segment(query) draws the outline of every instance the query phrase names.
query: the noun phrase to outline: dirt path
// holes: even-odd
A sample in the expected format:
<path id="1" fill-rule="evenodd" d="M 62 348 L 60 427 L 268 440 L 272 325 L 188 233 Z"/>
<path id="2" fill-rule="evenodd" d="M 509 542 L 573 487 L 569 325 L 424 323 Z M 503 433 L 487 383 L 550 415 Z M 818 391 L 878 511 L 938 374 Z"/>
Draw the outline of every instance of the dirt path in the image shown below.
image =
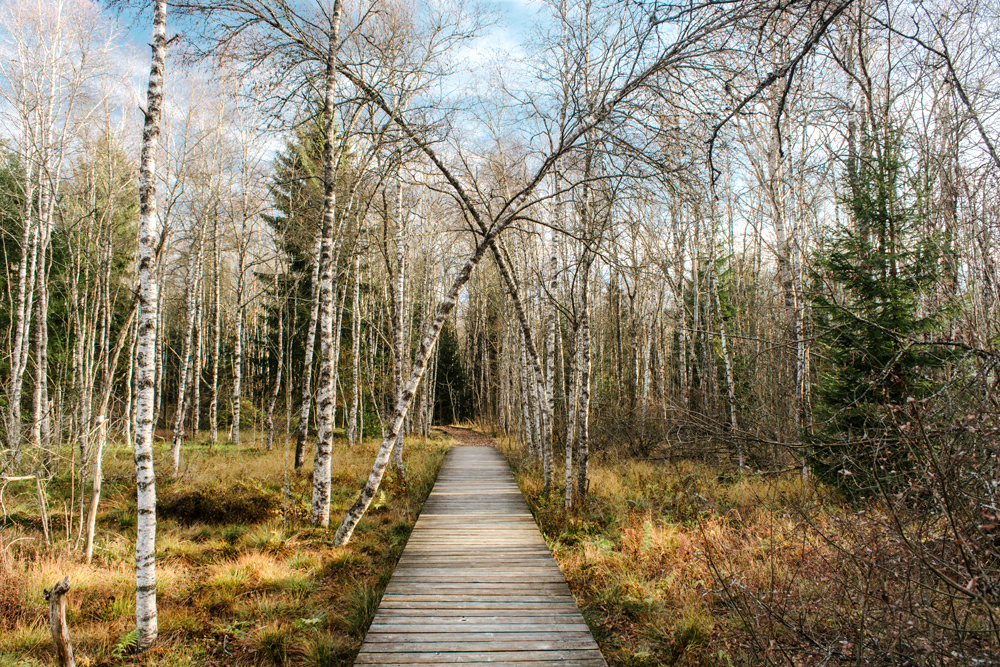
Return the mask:
<path id="1" fill-rule="evenodd" d="M 456 439 L 460 445 L 468 446 L 487 447 L 495 447 L 496 443 L 494 439 L 490 437 L 471 429 L 452 426 L 442 426 L 438 428 Z"/>

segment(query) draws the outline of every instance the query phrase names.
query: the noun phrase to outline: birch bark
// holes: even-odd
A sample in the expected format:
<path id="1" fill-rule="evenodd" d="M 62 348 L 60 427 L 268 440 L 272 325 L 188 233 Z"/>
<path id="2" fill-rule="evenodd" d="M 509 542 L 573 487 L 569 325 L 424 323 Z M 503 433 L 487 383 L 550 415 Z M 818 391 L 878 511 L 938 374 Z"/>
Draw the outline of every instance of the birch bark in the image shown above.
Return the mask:
<path id="1" fill-rule="evenodd" d="M 190 398 L 188 387 L 192 380 L 192 347 L 198 309 L 197 303 L 201 289 L 201 275 L 204 232 L 203 228 L 199 228 L 197 243 L 198 249 L 189 269 L 188 280 L 185 336 L 182 353 L 177 403 L 177 410 L 175 415 L 171 453 L 173 464 L 173 477 L 177 477 L 180 469 L 181 447 L 184 435 L 184 424 Z"/>
<path id="2" fill-rule="evenodd" d="M 212 362 L 209 412 L 210 432 L 210 443 L 213 445 L 218 443 L 218 408 L 219 386 L 219 360 L 221 337 L 221 255 L 220 218 L 219 212 L 215 211 L 213 226 L 213 301 L 212 308 L 213 312 L 212 331 Z"/>
<path id="3" fill-rule="evenodd" d="M 353 281 L 352 304 L 352 345 L 351 354 L 352 384 L 349 415 L 347 422 L 346 433 L 349 446 L 354 446 L 358 440 L 358 414 L 360 402 L 360 336 L 361 332 L 360 321 L 360 253 L 356 251 L 353 261 Z"/>
<path id="4" fill-rule="evenodd" d="M 578 502 L 582 502 L 586 499 L 588 488 L 589 429 L 590 386 L 591 366 L 589 308 L 589 279 L 592 260 L 589 251 L 585 250 L 583 259 L 581 287 L 580 334 L 578 356 L 580 369 L 579 402 L 577 422 L 578 434 L 577 461 L 577 494 Z"/>
<path id="5" fill-rule="evenodd" d="M 333 356 L 334 349 L 333 312 L 335 301 L 333 242 L 336 206 L 335 126 L 334 122 L 335 100 L 335 88 L 341 16 L 341 0 L 335 0 L 331 21 L 326 66 L 324 104 L 325 139 L 324 144 L 324 196 L 320 261 L 320 307 L 319 316 L 321 339 L 321 360 L 317 398 L 318 436 L 314 463 L 312 505 L 310 518 L 313 525 L 325 527 L 329 524 L 331 480 L 331 453 L 335 411 L 336 360 Z"/>
<path id="6" fill-rule="evenodd" d="M 555 365 L 556 349 L 555 341 L 558 315 L 555 300 L 557 286 L 558 264 L 558 255 L 554 234 L 549 238 L 549 293 L 546 302 L 548 306 L 546 320 L 546 370 L 545 393 L 545 411 L 548 416 L 546 438 L 548 444 L 543 453 L 543 495 L 547 495 L 551 489 L 553 472 L 554 410 Z"/>
<path id="7" fill-rule="evenodd" d="M 322 227 L 317 232 L 314 245 L 311 287 L 311 303 L 309 324 L 306 333 L 306 341 L 299 425 L 294 458 L 294 469 L 299 471 L 303 462 L 306 441 L 308 434 L 308 426 L 311 404 L 311 384 L 313 367 L 314 349 L 319 311 L 320 275 L 320 262 L 322 238 Z"/>
<path id="8" fill-rule="evenodd" d="M 166 0 L 155 0 L 152 36 L 152 52 L 140 165 L 140 213 L 139 246 L 140 311 L 136 363 L 136 425 L 135 458 L 137 483 L 136 588 L 137 647 L 141 650 L 148 649 L 158 636 L 156 594 L 155 544 L 156 526 L 156 499 L 152 452 L 155 352 L 157 343 L 158 289 L 156 270 L 156 250 L 159 234 L 156 216 L 156 165 L 165 72 L 166 44 Z"/>
<path id="9" fill-rule="evenodd" d="M 266 421 L 267 430 L 266 451 L 272 451 L 274 439 L 274 424 L 273 415 L 282 382 L 282 355 L 284 344 L 284 307 L 279 297 L 278 273 L 276 269 L 274 277 L 274 284 L 278 325 L 278 338 L 275 357 L 277 361 L 277 369 L 273 387 L 267 404 Z"/>
<path id="10" fill-rule="evenodd" d="M 404 357 L 409 357 L 409 350 L 404 348 L 404 309 L 406 274 L 405 249 L 404 245 L 405 231 L 405 217 L 402 210 L 402 180 L 397 172 L 393 202 L 394 207 L 393 214 L 395 225 L 395 253 L 396 257 L 391 317 L 393 329 L 393 358 L 394 402 L 398 404 L 401 398 L 404 385 Z M 403 464 L 402 453 L 405 428 L 400 428 L 393 450 L 393 467 L 400 479 L 405 481 L 405 469 Z"/>

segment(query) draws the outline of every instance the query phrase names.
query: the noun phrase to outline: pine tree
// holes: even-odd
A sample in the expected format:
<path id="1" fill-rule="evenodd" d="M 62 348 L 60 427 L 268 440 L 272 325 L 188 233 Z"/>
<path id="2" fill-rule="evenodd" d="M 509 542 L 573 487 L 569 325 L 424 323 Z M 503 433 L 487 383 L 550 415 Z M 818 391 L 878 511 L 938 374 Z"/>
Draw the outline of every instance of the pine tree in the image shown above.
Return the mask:
<path id="1" fill-rule="evenodd" d="M 947 362 L 947 355 L 924 343 L 948 312 L 928 309 L 926 297 L 938 281 L 940 269 L 939 242 L 922 215 L 921 198 L 928 194 L 907 183 L 900 133 L 886 127 L 868 160 L 862 160 L 850 186 L 851 196 L 845 201 L 852 215 L 854 226 L 841 225 L 817 258 L 813 302 L 817 326 L 823 333 L 821 351 L 828 365 L 819 378 L 816 432 L 813 437 L 812 468 L 821 479 L 837 484 L 853 495 L 865 495 L 879 486 L 892 489 L 909 467 L 907 453 L 889 416 L 894 406 L 930 395 L 939 384 L 934 374 Z"/>

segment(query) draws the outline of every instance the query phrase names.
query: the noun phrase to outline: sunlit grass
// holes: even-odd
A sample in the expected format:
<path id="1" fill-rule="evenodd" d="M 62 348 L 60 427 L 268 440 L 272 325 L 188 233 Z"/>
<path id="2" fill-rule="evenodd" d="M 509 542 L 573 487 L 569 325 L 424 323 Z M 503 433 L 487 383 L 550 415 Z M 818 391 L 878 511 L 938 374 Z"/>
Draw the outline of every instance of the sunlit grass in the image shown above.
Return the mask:
<path id="1" fill-rule="evenodd" d="M 804 541 L 792 507 L 831 501 L 831 497 L 796 475 L 774 478 L 729 473 L 700 463 L 592 459 L 589 472 L 590 494 L 585 504 L 568 514 L 563 508 L 562 471 L 556 470 L 557 486 L 549 498 L 543 497 L 540 470 L 520 448 L 504 443 L 518 481 L 610 665 L 716 665 L 741 664 L 741 653 L 732 649 L 739 632 L 717 584 L 718 576 L 739 576 L 742 585 L 764 588 L 810 556 L 810 551 L 823 548 L 814 535 Z"/>
<path id="2" fill-rule="evenodd" d="M 53 545 L 43 543 L 33 490 L 8 489 L 3 498 L 9 514 L 20 519 L 0 530 L 0 666 L 50 664 L 53 651 L 42 590 L 68 574 L 71 580 L 67 614 L 78 666 L 144 665 L 170 667 L 207 664 L 350 665 L 375 607 L 451 441 L 439 433 L 425 445 L 422 437 L 406 444 L 407 486 L 387 476 L 384 503 L 359 525 L 358 537 L 344 549 L 331 546 L 338 516 L 355 500 L 380 443 L 371 440 L 350 450 L 341 439 L 334 442 L 332 528 L 319 530 L 308 525 L 312 454 L 301 472 L 288 471 L 291 499 L 282 492 L 285 469 L 283 444 L 267 454 L 252 446 L 185 444 L 180 479 L 171 479 L 166 443 L 158 443 L 154 453 L 159 497 L 184 500 L 176 516 L 161 516 L 157 538 L 157 584 L 160 636 L 156 645 L 143 656 L 135 656 L 129 637 L 135 623 L 135 578 L 134 569 L 135 495 L 132 453 L 122 446 L 110 447 L 105 462 L 104 500 L 99 511 L 94 563 L 88 566 L 78 556 L 75 533 L 67 543 L 63 529 L 53 530 Z M 70 475 L 58 474 L 46 489 L 53 507 L 58 499 L 60 517 L 70 512 Z M 220 519 L 216 508 L 246 508 L 258 498 L 271 508 L 261 520 L 247 521 L 247 514 Z M 209 511 L 206 522 L 198 519 L 199 511 Z M 197 495 L 200 489 L 212 489 L 211 496 Z"/>

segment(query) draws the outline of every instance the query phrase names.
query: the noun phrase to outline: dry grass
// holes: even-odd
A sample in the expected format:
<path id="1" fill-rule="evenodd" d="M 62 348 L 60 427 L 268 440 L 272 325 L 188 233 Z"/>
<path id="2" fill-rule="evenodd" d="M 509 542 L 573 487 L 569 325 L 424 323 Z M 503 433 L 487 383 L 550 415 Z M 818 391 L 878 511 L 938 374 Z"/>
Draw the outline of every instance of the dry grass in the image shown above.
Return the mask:
<path id="1" fill-rule="evenodd" d="M 420 438 L 407 443 L 408 485 L 386 477 L 382 501 L 358 526 L 355 539 L 347 548 L 332 547 L 332 531 L 307 526 L 311 487 L 311 463 L 290 479 L 291 497 L 287 502 L 282 491 L 285 454 L 281 446 L 268 453 L 252 448 L 188 443 L 178 481 L 161 472 L 157 480 L 160 499 L 181 501 L 178 511 L 162 512 L 158 530 L 158 596 L 160 639 L 143 657 L 134 655 L 134 568 L 135 507 L 131 453 L 123 447 L 108 453 L 94 565 L 84 566 L 75 547 L 75 534 L 66 542 L 63 504 L 71 506 L 70 480 L 65 476 L 54 477 L 47 489 L 53 509 L 53 545 L 43 544 L 32 494 L 8 489 L 4 497 L 9 515 L 0 535 L 0 667 L 51 665 L 52 648 L 41 590 L 67 574 L 71 582 L 67 617 L 80 667 L 111 665 L 313 665 L 320 667 L 351 664 L 376 606 L 451 440 L 442 434 L 425 443 Z M 334 441 L 332 516 L 333 524 L 354 499 L 369 470 L 379 443 L 369 442 L 350 450 L 343 441 Z M 169 471 L 166 447 L 156 450 L 156 470 Z"/>
<path id="2" fill-rule="evenodd" d="M 690 665 L 942 665 L 989 664 L 1000 648 L 993 616 L 996 598 L 975 578 L 969 591 L 949 590 L 927 562 L 951 546 L 943 517 L 937 529 L 923 524 L 920 551 L 900 537 L 896 522 L 908 520 L 902 512 L 879 504 L 850 505 L 828 488 L 791 474 L 784 477 L 741 475 L 693 462 L 672 463 L 595 458 L 590 465 L 590 498 L 572 513 L 564 512 L 561 487 L 544 499 L 538 466 L 527 459 L 522 449 L 504 444 L 519 483 L 610 664 L 617 666 Z M 935 561 L 940 570 L 957 559 Z"/>

